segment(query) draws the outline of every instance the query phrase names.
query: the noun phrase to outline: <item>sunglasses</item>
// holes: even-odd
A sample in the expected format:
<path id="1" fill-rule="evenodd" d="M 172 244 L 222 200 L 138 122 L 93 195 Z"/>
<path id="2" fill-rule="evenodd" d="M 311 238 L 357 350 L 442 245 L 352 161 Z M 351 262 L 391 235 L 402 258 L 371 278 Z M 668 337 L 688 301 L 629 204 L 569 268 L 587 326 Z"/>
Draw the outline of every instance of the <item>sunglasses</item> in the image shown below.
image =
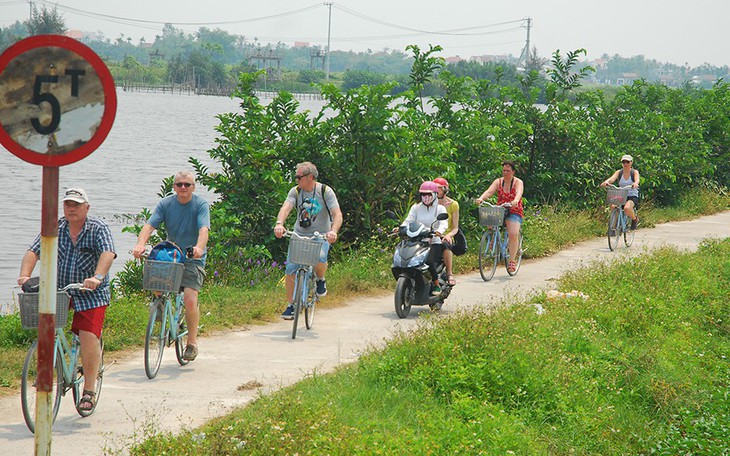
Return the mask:
<path id="1" fill-rule="evenodd" d="M 179 188 L 183 187 L 188 188 L 192 186 L 194 184 L 187 182 L 176 182 L 174 185 Z"/>
<path id="2" fill-rule="evenodd" d="M 627 163 L 631 163 L 631 161 L 627 160 L 622 160 L 622 163 L 625 163 L 623 164 Z"/>
<path id="3" fill-rule="evenodd" d="M 312 173 L 305 173 L 307 174 L 299 175 L 295 175 L 295 179 L 298 180 L 299 180 L 311 174 Z"/>

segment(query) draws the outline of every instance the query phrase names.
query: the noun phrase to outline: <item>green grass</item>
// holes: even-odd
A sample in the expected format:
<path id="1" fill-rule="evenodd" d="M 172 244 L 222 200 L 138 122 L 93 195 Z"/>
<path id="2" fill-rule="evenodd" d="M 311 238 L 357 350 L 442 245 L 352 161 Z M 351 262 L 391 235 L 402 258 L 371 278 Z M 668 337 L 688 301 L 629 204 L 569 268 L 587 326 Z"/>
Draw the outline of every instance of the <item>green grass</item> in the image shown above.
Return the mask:
<path id="1" fill-rule="evenodd" d="M 602 455 L 645 454 L 730 454 L 730 397 L 730 363 L 730 316 L 728 282 L 730 278 L 730 241 L 708 243 L 693 255 L 664 248 L 650 256 L 572 272 L 558 280 L 560 290 L 577 289 L 590 296 L 586 301 L 579 298 L 548 300 L 544 295 L 528 302 L 444 318 L 423 319 L 417 328 L 397 335 L 386 348 L 365 354 L 358 362 L 326 375 L 312 374 L 308 379 L 274 394 L 260 397 L 253 404 L 178 437 L 159 436 L 139 444 L 131 454 L 150 455 L 173 451 L 177 454 L 344 454 L 579 454 Z M 534 304 L 540 304 L 546 311 L 538 315 Z"/>

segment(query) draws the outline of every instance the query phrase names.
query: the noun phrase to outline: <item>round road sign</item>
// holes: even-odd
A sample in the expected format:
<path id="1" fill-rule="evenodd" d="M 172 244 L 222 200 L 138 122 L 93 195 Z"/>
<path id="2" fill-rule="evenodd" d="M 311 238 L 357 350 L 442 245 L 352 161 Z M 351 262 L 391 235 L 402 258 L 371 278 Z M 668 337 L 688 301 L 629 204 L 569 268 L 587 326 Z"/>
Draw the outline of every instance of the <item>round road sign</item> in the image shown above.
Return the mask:
<path id="1" fill-rule="evenodd" d="M 0 143 L 13 154 L 28 162 L 45 166 L 63 166 L 85 158 L 101 145 L 112 127 L 116 111 L 117 102 L 114 81 L 106 65 L 89 47 L 68 37 L 55 35 L 40 35 L 25 39 L 13 45 L 0 55 Z"/>

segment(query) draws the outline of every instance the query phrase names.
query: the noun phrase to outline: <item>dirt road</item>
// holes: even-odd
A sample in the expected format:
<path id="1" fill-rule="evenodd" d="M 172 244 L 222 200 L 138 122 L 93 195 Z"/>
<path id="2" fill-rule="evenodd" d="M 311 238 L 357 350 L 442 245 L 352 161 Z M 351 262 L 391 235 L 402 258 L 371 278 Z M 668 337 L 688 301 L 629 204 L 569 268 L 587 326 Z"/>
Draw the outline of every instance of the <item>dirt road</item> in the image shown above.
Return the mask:
<path id="1" fill-rule="evenodd" d="M 148 380 L 144 373 L 142 352 L 114 364 L 107 370 L 99 408 L 93 416 L 81 419 L 73 409 L 70 397 L 64 397 L 59 415 L 54 425 L 52 451 L 54 455 L 101 454 L 105 449 L 123 453 L 132 442 L 142 440 L 151 428 L 175 430 L 195 427 L 253 399 L 260 392 L 268 392 L 293 383 L 315 371 L 322 372 L 354 360 L 370 345 L 383 343 L 394 329 L 415 324 L 418 314 L 428 308 L 414 307 L 407 319 L 401 320 L 394 313 L 392 294 L 380 297 L 356 299 L 341 308 L 318 311 L 313 330 L 300 329 L 296 340 L 290 339 L 291 323 L 282 321 L 201 339 L 199 359 L 184 367 L 178 366 L 173 350 L 166 350 L 161 369 L 157 379 Z M 576 267 L 588 261 L 620 255 L 636 255 L 663 244 L 692 249 L 705 237 L 725 238 L 730 236 L 730 211 L 689 222 L 668 223 L 652 229 L 639 229 L 633 248 L 609 252 L 605 238 L 586 241 L 550 257 L 525 263 L 518 275 L 510 279 L 501 267 L 489 283 L 484 283 L 478 273 L 458 276 L 459 283 L 443 308 L 444 315 L 476 305 L 483 306 L 504 296 L 524 295 L 550 287 L 551 281 L 567 269 Z M 0 455 L 34 454 L 34 438 L 23 423 L 19 394 L 0 400 Z M 107 354 L 107 363 L 114 360 L 114 354 Z M 253 381 L 262 386 L 249 388 Z"/>

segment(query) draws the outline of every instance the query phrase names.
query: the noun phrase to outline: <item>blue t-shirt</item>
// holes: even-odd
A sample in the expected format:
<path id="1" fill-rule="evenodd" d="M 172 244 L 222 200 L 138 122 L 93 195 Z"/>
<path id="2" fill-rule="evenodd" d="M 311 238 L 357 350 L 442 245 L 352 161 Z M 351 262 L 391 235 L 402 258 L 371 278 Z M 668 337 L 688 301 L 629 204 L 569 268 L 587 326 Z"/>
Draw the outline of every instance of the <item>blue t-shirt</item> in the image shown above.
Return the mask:
<path id="1" fill-rule="evenodd" d="M 208 202 L 193 193 L 192 200 L 185 204 L 179 202 L 176 195 L 171 195 L 162 199 L 155 209 L 153 214 L 147 222 L 156 229 L 164 222 L 168 240 L 174 243 L 184 250 L 188 247 L 196 245 L 200 229 L 204 227 L 210 228 L 210 212 Z M 207 248 L 201 259 L 188 259 L 185 261 L 195 261 L 204 265 L 207 254 Z"/>

